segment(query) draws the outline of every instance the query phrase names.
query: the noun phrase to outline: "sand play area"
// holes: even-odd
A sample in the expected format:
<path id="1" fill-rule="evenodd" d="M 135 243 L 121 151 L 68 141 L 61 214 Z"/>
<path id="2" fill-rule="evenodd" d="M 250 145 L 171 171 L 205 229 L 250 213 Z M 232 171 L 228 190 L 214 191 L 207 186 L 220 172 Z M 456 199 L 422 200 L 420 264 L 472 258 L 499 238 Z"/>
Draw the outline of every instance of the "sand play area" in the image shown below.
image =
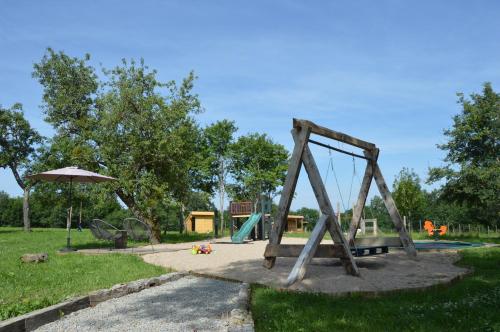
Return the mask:
<path id="1" fill-rule="evenodd" d="M 361 273 L 361 277 L 354 277 L 346 274 L 338 259 L 315 258 L 308 268 L 305 278 L 288 289 L 295 290 L 339 294 L 353 292 L 379 292 L 411 288 L 422 288 L 438 284 L 450 282 L 466 274 L 469 270 L 453 265 L 460 258 L 456 252 L 418 252 L 418 260 L 410 260 L 403 251 L 391 248 L 389 254 L 355 258 Z M 238 280 L 250 283 L 257 283 L 278 288 L 284 288 L 285 281 L 295 262 L 295 258 L 278 258 L 273 269 L 269 270 L 263 267 L 263 254 L 268 241 L 257 241 L 240 244 L 231 244 L 229 238 L 219 240 L 211 245 L 214 251 L 209 255 L 192 255 L 191 250 L 191 244 L 159 245 L 154 247 L 162 252 L 143 255 L 143 259 L 149 263 L 172 268 L 178 271 L 188 271 L 209 276 Z M 305 244 L 307 239 L 297 238 L 283 238 L 282 244 Z M 333 243 L 324 239 L 324 244 Z"/>

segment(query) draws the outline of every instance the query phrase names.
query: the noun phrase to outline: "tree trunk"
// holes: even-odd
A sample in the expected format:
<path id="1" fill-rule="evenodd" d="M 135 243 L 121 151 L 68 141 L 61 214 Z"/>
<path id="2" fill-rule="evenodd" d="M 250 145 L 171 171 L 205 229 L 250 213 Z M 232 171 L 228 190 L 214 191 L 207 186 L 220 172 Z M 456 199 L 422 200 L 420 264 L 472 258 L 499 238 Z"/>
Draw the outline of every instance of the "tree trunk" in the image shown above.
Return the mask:
<path id="1" fill-rule="evenodd" d="M 219 209 L 220 217 L 221 233 L 221 237 L 224 237 L 224 231 L 225 227 L 224 220 L 224 194 L 225 190 L 224 185 L 224 179 L 222 178 L 220 178 L 219 183 L 219 196 L 220 202 Z"/>
<path id="2" fill-rule="evenodd" d="M 23 199 L 23 217 L 24 231 L 29 232 L 31 231 L 29 216 L 29 196 L 30 186 L 25 183 L 21 177 L 17 169 L 17 164 L 10 164 L 9 166 L 14 176 L 16 181 L 23 191 L 24 192 Z"/>
<path id="3" fill-rule="evenodd" d="M 221 237 L 224 237 L 225 224 L 224 221 L 224 207 L 225 185 L 225 169 L 224 160 L 222 157 L 219 162 L 219 173 L 218 177 L 219 183 L 219 204 L 220 219 L 221 233 Z"/>
<path id="4" fill-rule="evenodd" d="M 183 223 L 184 221 L 185 207 L 183 203 L 181 203 L 180 209 L 179 226 L 179 233 L 182 234 L 184 230 Z"/>
<path id="5" fill-rule="evenodd" d="M 27 232 L 31 232 L 30 218 L 29 215 L 29 201 L 30 187 L 26 185 L 23 189 L 24 193 L 23 198 L 23 217 L 24 231 Z"/>
<path id="6" fill-rule="evenodd" d="M 150 226 L 152 231 L 151 242 L 155 244 L 161 243 L 161 232 L 160 225 L 157 219 L 153 218 L 150 213 L 148 217 L 147 215 L 138 209 L 133 198 L 125 193 L 122 189 L 116 189 L 116 193 L 119 197 L 132 212 L 136 218 L 145 222 Z"/>
<path id="7" fill-rule="evenodd" d="M 161 232 L 160 223 L 155 218 L 151 217 L 151 218 L 146 219 L 147 224 L 151 226 L 152 231 L 151 242 L 153 244 L 157 244 L 161 243 Z"/>

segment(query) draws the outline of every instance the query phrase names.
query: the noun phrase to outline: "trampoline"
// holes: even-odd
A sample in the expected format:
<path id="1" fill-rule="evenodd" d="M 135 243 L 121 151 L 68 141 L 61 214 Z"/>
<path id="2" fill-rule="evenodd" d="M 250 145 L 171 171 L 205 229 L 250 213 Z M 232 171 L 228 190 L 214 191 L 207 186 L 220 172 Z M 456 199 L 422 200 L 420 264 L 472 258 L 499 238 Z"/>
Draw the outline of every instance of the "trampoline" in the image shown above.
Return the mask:
<path id="1" fill-rule="evenodd" d="M 462 242 L 458 241 L 414 241 L 415 247 L 418 250 L 444 250 L 448 249 L 453 250 L 470 248 L 483 246 L 485 244 L 481 243 Z"/>

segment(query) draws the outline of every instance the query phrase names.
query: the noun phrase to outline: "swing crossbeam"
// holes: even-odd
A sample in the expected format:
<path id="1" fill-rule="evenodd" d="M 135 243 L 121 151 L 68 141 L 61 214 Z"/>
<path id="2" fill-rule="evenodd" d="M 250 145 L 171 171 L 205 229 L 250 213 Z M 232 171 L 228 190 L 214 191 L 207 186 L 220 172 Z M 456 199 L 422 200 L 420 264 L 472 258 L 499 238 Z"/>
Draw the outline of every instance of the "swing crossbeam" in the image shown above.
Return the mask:
<path id="1" fill-rule="evenodd" d="M 348 155 L 355 157 L 361 158 L 366 160 L 370 160 L 373 158 L 361 155 L 334 147 L 329 145 L 315 140 L 309 139 L 308 142 L 319 146 L 323 147 Z"/>
<path id="2" fill-rule="evenodd" d="M 374 179 L 391 218 L 399 235 L 399 240 L 410 258 L 416 257 L 416 251 L 412 240 L 405 228 L 395 203 L 383 177 L 377 162 L 379 151 L 375 144 L 318 125 L 308 120 L 293 119 L 292 137 L 295 143 L 278 208 L 277 218 L 271 230 L 269 240 L 265 254 L 264 266 L 269 269 L 273 267 L 277 257 L 298 257 L 286 283 L 290 285 L 302 279 L 305 275 L 307 266 L 316 255 L 335 257 L 339 258 L 347 273 L 359 277 L 359 270 L 353 256 L 383 253 L 388 252 L 388 246 L 383 244 L 369 247 L 363 246 L 358 252 L 355 241 L 356 231 L 359 224 L 362 210 L 365 204 L 371 182 Z M 348 241 L 344 237 L 326 190 L 308 143 L 319 145 L 336 151 L 367 160 L 365 173 L 356 205 L 353 214 Z M 282 245 L 281 241 L 300 172 L 301 166 L 304 166 L 322 214 L 315 226 L 306 244 L 301 247 Z M 311 133 L 338 141 L 363 149 L 364 156 L 359 155 L 310 139 Z M 319 244 L 327 231 L 331 235 L 334 245 L 326 247 Z"/>

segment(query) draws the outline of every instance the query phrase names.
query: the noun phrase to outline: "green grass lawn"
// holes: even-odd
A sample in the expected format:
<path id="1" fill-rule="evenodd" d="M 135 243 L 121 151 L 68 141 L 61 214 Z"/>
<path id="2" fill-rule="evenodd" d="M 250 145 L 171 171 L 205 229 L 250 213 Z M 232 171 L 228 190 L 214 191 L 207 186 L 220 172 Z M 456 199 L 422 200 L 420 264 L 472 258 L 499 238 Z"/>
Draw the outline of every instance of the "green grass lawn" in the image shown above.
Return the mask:
<path id="1" fill-rule="evenodd" d="M 406 291 L 376 297 L 357 295 L 338 297 L 320 294 L 306 294 L 275 290 L 259 286 L 252 286 L 251 308 L 257 331 L 440 331 L 500 331 L 500 248 L 478 248 L 461 251 L 462 257 L 458 265 L 473 267 L 474 271 L 472 275 L 451 286 L 438 286 L 426 291 Z M 483 237 L 484 242 L 497 242 L 498 238 L 491 240 Z"/>
<path id="2" fill-rule="evenodd" d="M 25 233 L 19 228 L 0 227 L 0 320 L 2 320 L 57 303 L 68 297 L 85 294 L 93 290 L 110 287 L 115 284 L 163 274 L 167 272 L 164 268 L 146 264 L 138 256 L 119 254 L 95 255 L 70 254 L 60 255 L 55 252 L 65 246 L 66 234 L 65 229 L 35 229 L 30 233 Z M 108 246 L 106 242 L 96 241 L 87 229 L 82 232 L 72 231 L 72 242 L 75 248 L 95 248 Z M 26 253 L 37 253 L 46 252 L 49 256 L 48 262 L 42 263 L 28 264 L 20 262 L 20 256 Z"/>

